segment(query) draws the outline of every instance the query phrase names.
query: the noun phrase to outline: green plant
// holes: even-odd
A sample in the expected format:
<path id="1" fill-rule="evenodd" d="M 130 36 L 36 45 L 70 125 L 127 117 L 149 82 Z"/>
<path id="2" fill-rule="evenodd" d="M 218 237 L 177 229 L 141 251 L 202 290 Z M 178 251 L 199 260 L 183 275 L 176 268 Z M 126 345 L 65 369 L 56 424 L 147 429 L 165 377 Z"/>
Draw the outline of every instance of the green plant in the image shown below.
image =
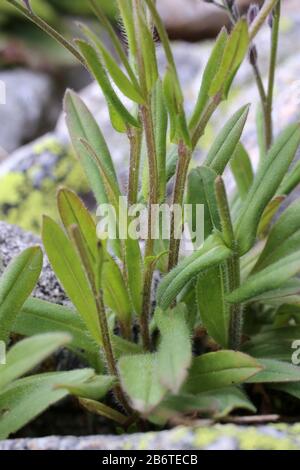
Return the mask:
<path id="1" fill-rule="evenodd" d="M 109 389 L 114 381 L 112 377 L 107 376 L 103 377 L 95 375 L 93 369 L 84 369 L 65 372 L 41 373 L 25 377 L 24 376 L 59 348 L 71 342 L 71 336 L 65 333 L 58 333 L 59 327 L 55 332 L 36 335 L 22 340 L 10 347 L 5 359 L 4 364 L 0 365 L 0 439 L 8 437 L 11 433 L 15 432 L 41 413 L 48 407 L 71 393 L 76 395 L 80 389 L 80 397 L 86 393 L 90 396 L 95 385 L 100 398 Z M 16 257 L 6 269 L 0 280 L 0 341 L 8 347 L 10 334 L 14 327 L 17 318 L 24 304 L 35 286 L 41 272 L 43 255 L 40 247 L 33 247 L 26 250 Z"/>
<path id="2" fill-rule="evenodd" d="M 251 384 L 261 383 L 299 397 L 300 368 L 287 363 L 291 358 L 291 344 L 299 332 L 299 306 L 300 232 L 299 201 L 287 208 L 275 223 L 271 223 L 282 202 L 299 182 L 298 166 L 288 172 L 300 142 L 299 123 L 288 126 L 262 156 L 258 171 L 254 174 L 250 158 L 241 141 L 249 106 L 244 107 L 233 114 L 213 143 L 203 165 L 189 170 L 193 154 L 214 112 L 228 96 L 234 77 L 259 29 L 277 4 L 278 0 L 267 0 L 250 26 L 244 18 L 234 17 L 234 26 L 229 34 L 224 28 L 218 36 L 205 70 L 194 112 L 190 118 L 186 116 L 182 92 L 170 44 L 153 0 L 119 0 L 118 5 L 128 43 L 128 56 L 110 25 L 94 0 L 88 2 L 108 32 L 121 63 L 122 69 L 96 35 L 86 26 L 80 27 L 86 38 L 69 42 L 16 0 L 7 0 L 34 22 L 67 48 L 93 75 L 106 98 L 113 128 L 128 135 L 130 159 L 127 198 L 129 207 L 138 202 L 147 202 L 148 208 L 167 201 L 167 184 L 171 179 L 173 188 L 172 203 L 181 205 L 186 201 L 193 205 L 203 204 L 205 208 L 205 242 L 189 256 L 180 257 L 180 241 L 175 234 L 182 229 L 183 220 L 178 223 L 173 213 L 170 220 L 170 240 L 153 240 L 150 233 L 156 220 L 148 210 L 148 236 L 143 250 L 137 240 L 127 235 L 122 238 L 120 220 L 131 222 L 134 217 L 117 203 L 122 194 L 111 154 L 96 121 L 79 97 L 69 90 L 66 95 L 65 108 L 71 141 L 88 178 L 98 204 L 109 203 L 118 216 L 117 237 L 113 240 L 100 241 L 97 237 L 96 223 L 78 197 L 66 188 L 58 192 L 58 206 L 63 228 L 48 217 L 44 218 L 42 238 L 50 262 L 77 312 L 32 299 L 26 302 L 15 324 L 15 331 L 25 335 L 58 330 L 69 332 L 73 338 L 72 348 L 80 352 L 99 373 L 105 368 L 115 379 L 112 388 L 118 407 L 118 412 L 87 394 L 79 401 L 90 411 L 109 417 L 124 427 L 145 418 L 157 425 L 162 425 L 172 418 L 194 412 L 219 419 L 237 409 L 256 410 L 245 391 L 252 391 Z M 166 55 L 167 65 L 163 79 L 159 76 L 153 32 L 155 27 Z M 236 192 L 227 196 L 222 176 L 228 166 L 236 181 Z M 111 82 L 131 101 L 132 106 L 125 106 Z M 162 276 L 157 289 L 153 288 L 154 271 L 159 271 Z M 154 307 L 152 293 L 157 297 Z"/>

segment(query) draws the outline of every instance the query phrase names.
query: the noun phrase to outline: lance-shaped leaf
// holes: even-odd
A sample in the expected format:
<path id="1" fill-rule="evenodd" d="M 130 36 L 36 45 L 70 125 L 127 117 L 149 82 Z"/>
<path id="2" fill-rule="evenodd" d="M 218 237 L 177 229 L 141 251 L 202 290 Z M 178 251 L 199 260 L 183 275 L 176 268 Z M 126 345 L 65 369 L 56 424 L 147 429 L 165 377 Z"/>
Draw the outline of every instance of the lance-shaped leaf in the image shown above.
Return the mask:
<path id="1" fill-rule="evenodd" d="M 218 210 L 214 185 L 217 175 L 215 171 L 205 166 L 201 166 L 190 171 L 188 179 L 187 196 L 187 203 L 195 206 L 198 204 L 204 204 L 204 235 L 205 239 L 210 235 L 214 229 L 221 230 L 220 220 Z M 197 229 L 197 220 L 192 220 L 191 228 L 193 232 Z"/>
<path id="2" fill-rule="evenodd" d="M 238 190 L 239 195 L 242 200 L 244 200 L 248 194 L 250 188 L 253 182 L 254 176 L 250 158 L 246 150 L 242 144 L 238 143 L 235 151 L 230 161 L 230 165 L 232 173 L 234 177 Z"/>
<path id="3" fill-rule="evenodd" d="M 158 78 L 158 68 L 156 56 L 156 50 L 155 43 L 153 39 L 152 31 L 150 31 L 148 26 L 143 16 L 139 10 L 137 13 L 137 19 L 139 30 L 139 35 L 140 47 L 143 59 L 144 68 L 145 76 L 145 80 L 148 92 L 151 92 Z"/>
<path id="4" fill-rule="evenodd" d="M 300 182 L 300 162 L 298 161 L 295 165 L 290 171 L 284 178 L 277 192 L 278 195 L 288 195 L 297 187 Z"/>
<path id="5" fill-rule="evenodd" d="M 17 316 L 23 305 L 31 293 L 35 286 L 41 273 L 43 257 L 42 251 L 40 247 L 33 247 L 27 249 L 15 258 L 6 269 L 0 280 L 0 340 L 7 341 Z"/>
<path id="6" fill-rule="evenodd" d="M 98 50 L 102 58 L 104 64 L 107 70 L 109 75 L 114 82 L 122 93 L 130 99 L 136 103 L 143 104 L 144 100 L 141 94 L 137 81 L 133 84 L 121 69 L 116 61 L 96 34 L 87 26 L 83 24 L 79 24 L 81 29 L 87 38 L 91 40 L 94 45 Z"/>
<path id="7" fill-rule="evenodd" d="M 79 139 L 85 139 L 92 145 L 98 155 L 101 155 L 101 159 L 107 171 L 116 182 L 117 180 L 116 175 L 111 156 L 106 143 L 97 123 L 88 109 L 81 99 L 73 91 L 68 91 L 65 96 L 64 107 L 66 114 L 66 120 L 72 144 L 84 170 L 98 204 L 106 203 L 107 199 L 104 182 L 102 178 L 96 163 L 86 150 L 80 143 Z"/>
<path id="8" fill-rule="evenodd" d="M 254 268 L 254 272 L 257 271 L 287 255 L 294 251 L 298 251 L 300 248 L 300 201 L 296 201 L 287 208 L 273 226 L 270 232 L 265 246 Z"/>
<path id="9" fill-rule="evenodd" d="M 187 377 L 187 372 L 192 360 L 192 349 L 190 333 L 186 320 L 188 313 L 185 304 L 178 304 L 175 308 L 164 311 L 158 309 L 155 314 L 155 320 L 161 334 L 161 339 L 158 350 L 157 357 L 157 369 L 158 379 L 167 389 L 176 394 Z"/>
<path id="10" fill-rule="evenodd" d="M 137 316 L 141 313 L 142 305 L 143 276 L 143 265 L 141 252 L 139 244 L 139 241 L 128 237 L 124 244 L 125 246 L 125 258 L 127 274 L 128 289 L 133 308 Z"/>
<path id="11" fill-rule="evenodd" d="M 193 255 L 189 256 L 180 263 L 163 279 L 158 289 L 157 296 L 158 305 L 164 310 L 168 308 L 179 293 L 188 282 L 203 271 L 220 264 L 232 254 L 231 250 L 226 247 L 217 237 L 211 236 L 200 249 L 196 251 Z"/>
<path id="12" fill-rule="evenodd" d="M 251 248 L 254 243 L 260 219 L 265 208 L 276 192 L 290 164 L 294 157 L 300 142 L 300 126 L 296 124 L 288 127 L 279 137 L 262 163 L 249 192 L 235 226 L 236 239 L 239 245 L 240 254 L 244 254 Z"/>
<path id="13" fill-rule="evenodd" d="M 55 389 L 55 385 L 60 382 L 64 382 L 64 384 L 77 384 L 83 382 L 93 376 L 93 370 L 89 369 L 82 369 L 68 372 L 59 372 L 36 375 L 32 377 L 17 380 L 0 393 L 0 413 L 1 417 L 0 424 L 0 439 L 4 439 L 21 428 L 43 412 L 50 406 L 59 401 L 68 395 L 67 389 Z"/>
<path id="14" fill-rule="evenodd" d="M 96 225 L 91 215 L 80 199 L 74 192 L 64 188 L 59 190 L 57 198 L 60 216 L 66 230 L 69 231 L 71 226 L 76 225 L 80 231 L 91 258 L 95 262 L 97 258 L 97 243 L 98 241 L 96 233 Z"/>
<path id="15" fill-rule="evenodd" d="M 265 238 L 268 234 L 269 229 L 272 222 L 273 217 L 275 216 L 284 200 L 285 200 L 285 196 L 275 196 L 268 204 L 265 209 L 262 215 L 257 231 L 257 236 L 260 238 Z"/>
<path id="16" fill-rule="evenodd" d="M 168 115 L 163 96 L 162 82 L 158 80 L 155 88 L 154 97 L 155 121 L 156 155 L 157 153 L 157 163 L 159 179 L 159 193 L 160 201 L 164 201 L 166 194 L 166 185 L 167 181 L 166 176 L 166 163 L 167 143 Z"/>
<path id="17" fill-rule="evenodd" d="M 124 26 L 129 47 L 130 52 L 132 57 L 137 57 L 137 42 L 134 23 L 134 19 L 133 12 L 134 12 L 132 0 L 117 0 L 119 10 L 121 14 L 122 22 Z"/>
<path id="18" fill-rule="evenodd" d="M 61 332 L 68 333 L 71 339 L 67 346 L 76 351 L 79 350 L 85 352 L 93 366 L 98 371 L 103 370 L 103 365 L 99 353 L 99 346 L 92 337 L 80 315 L 73 309 L 34 298 L 29 298 L 25 303 L 17 317 L 13 328 L 13 332 L 25 336 L 32 336 L 52 332 Z"/>
<path id="19" fill-rule="evenodd" d="M 118 365 L 122 387 L 130 399 L 133 408 L 143 414 L 147 414 L 153 410 L 162 400 L 167 392 L 166 388 L 162 385 L 158 379 L 157 366 L 158 361 L 157 354 L 143 354 L 141 355 L 123 356 L 119 361 Z"/>
<path id="20" fill-rule="evenodd" d="M 228 347 L 228 342 L 230 318 L 230 310 L 227 303 L 225 301 L 225 291 L 226 285 L 224 273 L 224 267 L 220 266 L 216 266 L 204 272 L 198 276 L 196 286 L 196 294 L 197 302 L 200 313 L 201 320 L 208 333 L 214 340 L 218 344 L 225 348 Z"/>
<path id="21" fill-rule="evenodd" d="M 108 253 L 104 260 L 102 271 L 102 283 L 104 295 L 104 303 L 113 310 L 122 324 L 129 325 L 130 323 L 132 311 L 131 310 L 131 304 L 126 285 L 119 267 L 112 257 Z"/>
<path id="22" fill-rule="evenodd" d="M 67 294 L 82 317 L 91 334 L 98 344 L 102 344 L 102 340 L 97 310 L 94 297 L 90 287 L 79 257 L 75 249 L 72 244 L 58 224 L 48 217 L 44 217 L 42 233 L 43 242 L 50 262 L 56 274 L 63 286 Z"/>
<path id="23" fill-rule="evenodd" d="M 213 169 L 217 174 L 221 175 L 230 159 L 233 155 L 240 140 L 247 118 L 249 111 L 249 105 L 246 105 L 237 111 L 229 120 L 225 125 L 216 138 L 205 160 L 205 165 Z"/>
<path id="24" fill-rule="evenodd" d="M 219 34 L 203 74 L 201 85 L 195 109 L 192 116 L 188 127 L 192 130 L 196 127 L 205 108 L 209 101 L 209 90 L 212 82 L 220 66 L 228 36 L 226 29 L 222 28 L 221 32 Z"/>
<path id="25" fill-rule="evenodd" d="M 198 276 L 195 288 L 197 301 L 202 321 L 209 334 L 216 342 L 224 347 L 228 346 L 228 334 L 229 312 L 228 306 L 224 301 L 224 279 L 222 266 L 216 266 L 205 271 Z M 213 170 L 204 166 L 192 170 L 189 175 L 187 198 L 188 204 L 204 204 L 204 234 L 206 239 L 211 234 L 214 229 L 221 230 L 221 226 L 220 221 L 215 191 L 215 182 L 217 175 Z M 192 228 L 196 229 L 196 222 Z"/>
<path id="26" fill-rule="evenodd" d="M 80 398 L 79 401 L 83 408 L 92 413 L 113 421 L 117 423 L 122 426 L 126 426 L 128 420 L 127 416 L 112 408 L 98 401 L 90 399 L 84 398 Z"/>
<path id="27" fill-rule="evenodd" d="M 112 123 L 116 130 L 120 132 L 125 132 L 128 124 L 134 127 L 138 127 L 140 126 L 138 122 L 127 110 L 115 92 L 110 82 L 106 72 L 96 51 L 91 45 L 86 42 L 81 40 L 77 40 L 76 43 L 85 59 L 92 73 L 99 84 L 107 101 L 110 113 Z"/>
<path id="28" fill-rule="evenodd" d="M 24 375 L 53 353 L 57 349 L 70 341 L 70 337 L 63 333 L 50 333 L 36 336 L 22 340 L 12 347 L 7 354 L 6 360 L 6 364 L 1 366 L 0 385 L 0 389 L 3 390 L 5 386 L 14 380 Z"/>
<path id="29" fill-rule="evenodd" d="M 111 376 L 107 375 L 95 375 L 85 382 L 76 384 L 71 384 L 60 382 L 54 387 L 57 389 L 66 389 L 70 394 L 78 397 L 90 399 L 95 400 L 99 400 L 104 397 L 113 387 L 117 381 L 116 377 Z"/>
<path id="30" fill-rule="evenodd" d="M 226 296 L 226 300 L 231 303 L 240 303 L 248 301 L 255 298 L 261 294 L 277 289 L 296 274 L 300 271 L 300 250 L 294 253 L 281 259 L 275 263 L 252 275 L 238 288 Z"/>
<path id="31" fill-rule="evenodd" d="M 166 398 L 154 413 L 164 416 L 165 423 L 166 422 L 174 417 L 174 414 L 193 413 L 194 412 L 203 416 L 218 419 L 224 418 L 236 410 L 246 410 L 254 413 L 256 410 L 255 406 L 251 403 L 246 394 L 239 387 L 227 387 L 219 389 L 203 392 L 195 395 L 189 394 L 183 394 L 173 395 Z"/>
<path id="32" fill-rule="evenodd" d="M 248 341 L 243 344 L 242 348 L 244 352 L 258 358 L 261 357 L 269 359 L 274 359 L 291 362 L 291 346 L 296 338 L 300 338 L 300 326 L 288 326 L 286 327 L 280 327 L 268 329 L 266 332 L 260 333 L 254 336 Z"/>
<path id="33" fill-rule="evenodd" d="M 287 363 L 271 359 L 257 359 L 258 362 L 263 366 L 263 370 L 256 375 L 248 379 L 247 378 L 247 383 L 277 383 L 296 382 L 300 382 L 300 367 L 295 366 Z"/>
<path id="34" fill-rule="evenodd" d="M 211 353 L 208 353 L 194 359 L 187 382 L 184 386 L 184 391 L 193 394 L 226 387 L 244 382 L 251 377 L 258 373 L 263 367 L 258 361 L 243 353 L 225 350 Z"/>
<path id="35" fill-rule="evenodd" d="M 244 18 L 243 20 L 238 21 L 232 31 L 227 41 L 220 66 L 211 84 L 209 91 L 209 95 L 212 97 L 220 93 L 225 99 L 227 97 L 231 83 L 248 50 L 249 42 L 249 38 L 247 22 Z"/>

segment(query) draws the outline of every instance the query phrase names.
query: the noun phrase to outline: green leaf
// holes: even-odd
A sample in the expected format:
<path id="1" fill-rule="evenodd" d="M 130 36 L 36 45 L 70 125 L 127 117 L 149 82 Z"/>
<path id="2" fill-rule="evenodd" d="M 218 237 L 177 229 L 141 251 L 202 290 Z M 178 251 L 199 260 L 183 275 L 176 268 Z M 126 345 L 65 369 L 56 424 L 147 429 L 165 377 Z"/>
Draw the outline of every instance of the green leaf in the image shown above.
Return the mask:
<path id="1" fill-rule="evenodd" d="M 282 195 L 288 195 L 297 187 L 300 182 L 300 163 L 298 160 L 288 174 L 286 174 L 280 186 L 279 187 L 277 194 Z"/>
<path id="2" fill-rule="evenodd" d="M 280 135 L 263 161 L 246 198 L 235 226 L 236 238 L 238 242 L 240 254 L 245 254 L 253 245 L 256 235 L 259 222 L 265 208 L 276 192 L 290 164 L 294 157 L 300 142 L 300 129 L 298 124 L 290 126 Z"/>
<path id="3" fill-rule="evenodd" d="M 192 130 L 195 129 L 207 104 L 209 101 L 209 90 L 212 82 L 220 66 L 228 36 L 226 29 L 223 27 L 218 36 L 205 69 L 203 75 L 200 89 L 195 109 L 192 116 L 188 127 Z"/>
<path id="4" fill-rule="evenodd" d="M 101 376 L 97 375 L 92 377 L 84 383 L 71 384 L 60 382 L 55 386 L 55 389 L 66 389 L 70 394 L 78 397 L 90 399 L 95 400 L 99 400 L 103 398 L 112 388 L 116 382 L 116 378 L 112 376 L 106 375 Z"/>
<path id="5" fill-rule="evenodd" d="M 159 181 L 159 193 L 160 201 L 164 201 L 166 194 L 166 163 L 167 143 L 168 115 L 164 100 L 162 84 L 161 80 L 158 80 L 155 89 L 154 98 L 155 120 L 155 132 L 156 146 L 157 162 Z"/>
<path id="6" fill-rule="evenodd" d="M 238 143 L 235 151 L 231 159 L 230 164 L 231 170 L 233 174 L 238 189 L 239 195 L 242 200 L 245 200 L 252 184 L 254 176 L 250 158 L 246 150 L 242 144 Z"/>
<path id="7" fill-rule="evenodd" d="M 12 261 L 6 269 L 0 280 L 0 340 L 7 341 L 17 316 L 27 298 L 28 298 L 35 286 L 41 273 L 43 257 L 42 251 L 40 247 L 33 247 L 25 250 Z"/>
<path id="8" fill-rule="evenodd" d="M 228 387 L 215 390 L 207 391 L 196 395 L 186 394 L 173 395 L 166 398 L 158 408 L 156 412 L 157 416 L 162 415 L 165 419 L 165 420 L 174 418 L 174 414 L 191 413 L 196 413 L 201 416 L 205 416 L 216 419 L 220 419 L 229 415 L 236 410 L 246 410 L 254 413 L 256 409 L 242 390 L 237 387 Z"/>
<path id="9" fill-rule="evenodd" d="M 141 252 L 139 244 L 139 241 L 128 237 L 124 244 L 125 246 L 125 255 L 127 275 L 128 288 L 131 301 L 136 315 L 140 315 L 142 308 L 143 275 L 143 265 Z"/>
<path id="10" fill-rule="evenodd" d="M 131 305 L 126 285 L 119 267 L 112 257 L 108 253 L 104 260 L 102 272 L 102 283 L 104 295 L 104 303 L 108 306 L 115 312 L 120 322 L 126 326 L 130 326 L 131 316 L 132 316 Z"/>
<path id="11" fill-rule="evenodd" d="M 285 196 L 275 196 L 268 204 L 265 209 L 262 215 L 257 231 L 257 236 L 260 238 L 265 238 L 268 234 L 269 228 L 272 222 L 273 217 L 275 216 L 282 203 L 285 199 Z"/>
<path id="12" fill-rule="evenodd" d="M 58 200 L 58 208 L 60 215 L 62 221 L 66 230 L 69 231 L 71 226 L 75 225 L 79 228 L 92 261 L 95 263 L 98 256 L 98 251 L 97 247 L 98 241 L 96 233 L 96 225 L 91 215 L 80 199 L 74 192 L 64 188 L 59 190 L 57 198 Z"/>
<path id="13" fill-rule="evenodd" d="M 137 46 L 135 28 L 134 24 L 133 7 L 132 0 L 117 0 L 119 10 L 121 14 L 122 22 L 124 26 L 126 34 L 126 39 L 127 37 L 130 52 L 132 57 L 137 57 Z"/>
<path id="14" fill-rule="evenodd" d="M 164 311 L 157 309 L 155 316 L 156 322 L 161 334 L 161 339 L 158 350 L 157 357 L 157 369 L 158 379 L 167 389 L 176 394 L 187 377 L 187 372 L 192 360 L 192 349 L 189 329 L 186 320 L 188 313 L 185 304 L 178 304 L 175 308 Z"/>
<path id="15" fill-rule="evenodd" d="M 278 288 L 300 271 L 300 250 L 290 255 L 265 268 L 257 273 L 252 275 L 238 288 L 226 296 L 226 300 L 231 303 L 240 303 L 248 301 L 255 298 L 260 295 Z"/>
<path id="16" fill-rule="evenodd" d="M 209 96 L 212 97 L 220 93 L 226 98 L 231 84 L 234 77 L 248 50 L 249 42 L 249 38 L 247 22 L 245 19 L 242 19 L 237 22 L 230 35 L 227 41 L 220 66 L 211 83 L 209 91 Z"/>
<path id="17" fill-rule="evenodd" d="M 89 399 L 83 398 L 79 398 L 79 402 L 85 409 L 94 414 L 98 414 L 102 417 L 106 418 L 115 422 L 124 427 L 128 421 L 128 417 L 119 412 L 112 408 L 97 401 Z"/>
<path id="18" fill-rule="evenodd" d="M 216 343 L 225 348 L 228 347 L 230 318 L 230 310 L 225 300 L 225 287 L 224 268 L 221 266 L 216 266 L 200 274 L 197 279 L 196 290 L 197 302 L 200 313 L 201 320 L 208 333 Z"/>
<path id="19" fill-rule="evenodd" d="M 294 397 L 295 398 L 300 399 L 300 387 L 299 383 L 293 382 L 289 383 L 275 384 L 272 384 L 271 388 L 275 390 L 281 391 Z"/>
<path id="20" fill-rule="evenodd" d="M 61 282 L 67 294 L 82 317 L 91 334 L 98 344 L 102 345 L 102 339 L 97 310 L 94 297 L 91 290 L 86 276 L 77 253 L 72 244 L 58 225 L 51 218 L 44 217 L 42 233 L 42 237 L 45 249 L 47 253 L 50 262 L 57 276 Z"/>
<path id="21" fill-rule="evenodd" d="M 158 68 L 156 56 L 156 52 L 155 43 L 153 39 L 152 31 L 150 32 L 149 28 L 140 12 L 138 10 L 137 19 L 139 27 L 139 36 L 140 48 L 142 55 L 144 64 L 145 72 L 145 80 L 148 92 L 148 93 L 152 91 L 154 86 L 157 81 L 158 77 Z"/>
<path id="22" fill-rule="evenodd" d="M 6 359 L 6 364 L 1 366 L 0 383 L 0 390 L 3 390 L 4 387 L 14 380 L 24 375 L 53 353 L 57 349 L 70 341 L 70 337 L 68 335 L 61 333 L 49 333 L 22 340 L 15 345 L 9 350 Z"/>
<path id="23" fill-rule="evenodd" d="M 83 24 L 80 24 L 80 27 L 87 38 L 90 39 L 101 55 L 102 59 L 109 74 L 112 79 L 117 86 L 123 94 L 133 101 L 140 104 L 144 104 L 144 98 L 142 97 L 137 81 L 134 85 L 121 69 L 116 61 L 111 54 L 104 45 L 97 35 L 87 26 Z"/>
<path id="24" fill-rule="evenodd" d="M 32 336 L 45 333 L 54 332 L 52 333 L 60 332 L 69 333 L 71 340 L 66 347 L 71 347 L 77 351 L 86 351 L 89 359 L 92 363 L 93 367 L 98 371 L 103 371 L 103 364 L 100 358 L 99 350 L 99 346 L 92 337 L 87 328 L 81 316 L 75 310 L 59 305 L 34 298 L 29 298 L 25 303 L 17 317 L 14 325 L 13 332 L 25 336 Z"/>
<path id="25" fill-rule="evenodd" d="M 263 370 L 254 376 L 248 379 L 246 383 L 273 383 L 300 382 L 300 367 L 295 366 L 287 363 L 271 359 L 262 359 L 258 359 L 259 363 L 263 366 Z"/>
<path id="26" fill-rule="evenodd" d="M 204 164 L 214 170 L 218 175 L 222 175 L 225 169 L 227 164 L 235 152 L 240 140 L 249 112 L 249 104 L 239 109 L 229 120 L 225 125 L 216 138 L 207 156 Z"/>
<path id="27" fill-rule="evenodd" d="M 78 95 L 71 91 L 67 91 L 65 96 L 64 107 L 66 114 L 66 120 L 72 144 L 81 163 L 96 199 L 98 204 L 106 203 L 107 199 L 104 182 L 98 168 L 97 164 L 91 157 L 85 148 L 80 143 L 79 139 L 85 139 L 92 144 L 96 154 L 101 155 L 102 163 L 116 183 L 117 179 L 111 156 L 103 136 L 93 116 Z"/>
<path id="28" fill-rule="evenodd" d="M 119 361 L 118 365 L 122 387 L 130 399 L 133 408 L 143 414 L 147 414 L 153 410 L 162 400 L 166 394 L 166 390 L 160 383 L 158 379 L 157 370 L 158 358 L 156 354 L 145 354 L 141 355 L 123 356 Z"/>
<path id="29" fill-rule="evenodd" d="M 107 101 L 111 117 L 112 124 L 118 132 L 126 132 L 126 126 L 130 125 L 134 127 L 140 127 L 140 125 L 136 119 L 129 113 L 121 101 L 118 97 L 111 84 L 105 70 L 97 53 L 91 45 L 84 41 L 80 40 L 76 40 L 76 43 L 79 48 L 96 80 L 99 84 Z"/>
<path id="30" fill-rule="evenodd" d="M 201 166 L 190 171 L 188 179 L 187 196 L 187 203 L 196 206 L 196 204 L 204 204 L 204 235 L 205 239 L 210 235 L 214 229 L 221 230 L 221 227 L 218 209 L 215 191 L 214 184 L 218 174 L 213 170 L 205 166 Z M 196 220 L 192 220 L 192 224 L 191 228 L 193 232 L 196 230 Z"/>
<path id="31" fill-rule="evenodd" d="M 280 260 L 282 256 L 286 256 L 290 254 L 294 251 L 298 251 L 300 248 L 300 201 L 296 201 L 287 208 L 273 226 L 270 232 L 265 246 L 255 266 L 253 271 L 256 272 L 262 269 L 268 265 L 276 261 Z"/>
<path id="32" fill-rule="evenodd" d="M 221 263 L 230 256 L 232 252 L 217 238 L 212 236 L 207 239 L 202 247 L 193 254 L 182 261 L 168 274 L 164 278 L 160 284 L 157 293 L 157 301 L 159 306 L 164 310 L 168 308 L 179 293 L 188 282 L 205 270 Z"/>
<path id="33" fill-rule="evenodd" d="M 268 329 L 266 332 L 260 333 L 254 336 L 248 341 L 243 344 L 242 348 L 245 353 L 257 358 L 261 357 L 269 359 L 276 359 L 291 362 L 292 352 L 291 346 L 296 338 L 300 338 L 300 326 L 288 326 L 286 327 L 281 327 Z"/>
<path id="34" fill-rule="evenodd" d="M 221 388 L 244 382 L 251 377 L 258 373 L 263 368 L 256 360 L 245 354 L 238 352 L 225 350 L 216 352 L 208 353 L 194 359 L 189 375 L 188 379 L 184 387 L 184 391 L 193 394 Z"/>
<path id="35" fill-rule="evenodd" d="M 62 381 L 66 384 L 77 383 L 89 379 L 93 374 L 92 369 L 83 369 L 66 372 L 58 372 L 47 374 L 42 374 L 18 380 L 10 385 L 0 393 L 0 439 L 4 439 L 21 428 L 43 412 L 50 406 L 68 395 L 67 389 L 63 390 L 55 389 L 57 383 Z"/>

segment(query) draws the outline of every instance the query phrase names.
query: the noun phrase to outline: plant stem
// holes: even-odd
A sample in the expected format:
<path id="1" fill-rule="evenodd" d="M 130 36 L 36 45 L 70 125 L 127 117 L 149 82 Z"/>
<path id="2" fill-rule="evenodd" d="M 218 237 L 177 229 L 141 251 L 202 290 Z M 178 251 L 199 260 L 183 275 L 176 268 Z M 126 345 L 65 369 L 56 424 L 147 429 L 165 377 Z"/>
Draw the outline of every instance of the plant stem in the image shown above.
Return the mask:
<path id="1" fill-rule="evenodd" d="M 154 222 L 152 219 L 152 212 L 151 208 L 158 203 L 159 197 L 157 159 L 154 126 L 151 103 L 152 103 L 151 93 L 147 89 L 147 84 L 145 70 L 144 60 L 141 48 L 139 47 L 141 34 L 138 18 L 139 12 L 143 12 L 143 7 L 140 0 L 134 0 L 133 5 L 134 9 L 135 27 L 137 39 L 137 65 L 139 74 L 140 86 L 144 96 L 147 96 L 146 104 L 140 106 L 140 112 L 146 141 L 149 172 L 149 181 L 148 222 L 148 232 L 145 249 L 144 259 L 154 254 L 154 241 L 152 238 L 152 233 Z M 149 329 L 149 317 L 151 306 L 151 293 L 153 273 L 153 268 L 151 262 L 145 269 L 144 273 L 143 290 L 142 311 L 140 317 L 140 325 L 143 344 L 145 350 L 151 350 L 151 341 Z"/>
<path id="2" fill-rule="evenodd" d="M 31 10 L 24 7 L 16 0 L 5 0 L 16 8 L 25 16 L 36 25 L 68 50 L 86 69 L 86 63 L 83 57 L 77 49 L 59 33 Z"/>
<path id="3" fill-rule="evenodd" d="M 171 217 L 170 238 L 169 252 L 168 269 L 169 271 L 175 267 L 178 261 L 180 245 L 180 239 L 175 236 L 177 232 L 177 228 L 175 226 L 175 205 L 179 205 L 182 207 L 187 176 L 192 153 L 190 149 L 187 148 L 185 144 L 181 141 L 178 147 L 178 160 L 172 199 L 173 208 Z"/>
<path id="4" fill-rule="evenodd" d="M 267 149 L 271 146 L 273 139 L 273 125 L 272 116 L 273 100 L 275 79 L 276 67 L 277 60 L 279 31 L 281 11 L 281 0 L 279 0 L 275 8 L 274 13 L 274 20 L 272 28 L 271 49 L 271 53 L 269 71 L 269 77 L 267 97 L 266 104 L 266 112 L 267 116 L 266 127 L 266 143 Z"/>
<path id="5" fill-rule="evenodd" d="M 263 24 L 276 5 L 279 0 L 266 0 L 263 6 L 260 11 L 259 15 L 257 16 L 255 20 L 252 24 L 249 32 L 249 36 L 250 42 L 252 41 L 257 34 Z"/>
<path id="6" fill-rule="evenodd" d="M 235 350 L 239 350 L 241 345 L 242 336 L 243 320 L 243 312 L 241 304 L 235 304 L 230 306 L 230 330 L 229 334 L 230 342 L 230 348 Z M 229 261 L 228 259 L 227 265 L 229 277 L 229 288 L 231 292 L 240 286 L 240 260 L 239 256 L 236 252 Z"/>
<path id="7" fill-rule="evenodd" d="M 230 209 L 224 183 L 222 177 L 218 176 L 215 182 L 215 186 L 218 209 L 220 217 L 222 229 L 222 233 L 224 241 L 229 248 L 233 250 L 233 256 L 226 261 L 224 271 L 224 275 L 227 280 L 227 288 L 229 292 L 231 292 L 240 286 L 240 260 L 237 249 L 233 226 L 231 218 Z M 242 327 L 243 319 L 242 308 L 240 304 L 235 304 L 229 306 L 230 315 L 229 338 L 230 348 L 237 350 L 240 348 L 242 335 Z"/>
<path id="8" fill-rule="evenodd" d="M 139 175 L 140 165 L 141 148 L 142 140 L 142 135 L 139 129 L 134 129 L 131 127 L 129 127 L 127 133 L 130 144 L 130 166 L 129 171 L 128 194 L 128 207 L 129 207 L 137 202 L 138 194 Z"/>

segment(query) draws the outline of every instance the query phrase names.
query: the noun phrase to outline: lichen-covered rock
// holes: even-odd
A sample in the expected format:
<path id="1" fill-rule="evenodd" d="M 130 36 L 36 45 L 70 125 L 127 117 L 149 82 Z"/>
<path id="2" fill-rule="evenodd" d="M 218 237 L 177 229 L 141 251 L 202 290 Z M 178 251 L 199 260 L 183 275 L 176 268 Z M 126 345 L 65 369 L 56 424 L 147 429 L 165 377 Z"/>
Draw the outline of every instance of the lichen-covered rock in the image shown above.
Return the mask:
<path id="1" fill-rule="evenodd" d="M 209 427 L 196 427 L 192 428 L 178 427 L 168 431 L 116 436 L 104 435 L 81 437 L 66 436 L 62 437 L 53 436 L 37 439 L 20 439 L 0 442 L 0 450 L 249 450 L 300 450 L 300 423 L 291 426 L 283 424 L 258 426 L 237 426 L 229 425 L 213 425 Z"/>
<path id="2" fill-rule="evenodd" d="M 4 222 L 0 222 L 0 274 L 13 258 L 22 251 L 30 246 L 37 245 L 41 245 L 41 240 L 36 236 L 29 232 L 26 232 L 17 226 L 8 224 Z M 66 297 L 58 281 L 51 268 L 46 255 L 44 257 L 42 273 L 33 294 L 35 297 L 55 303 L 64 304 L 68 302 Z"/>
<path id="3" fill-rule="evenodd" d="M 65 144 L 52 133 L 15 152 L 0 168 L 0 219 L 13 224 L 17 224 L 23 228 L 39 234 L 43 213 L 57 219 L 56 202 L 55 198 L 57 190 L 60 185 L 67 185 L 81 195 L 89 194 L 89 188 L 81 168 L 69 146 Z"/>

